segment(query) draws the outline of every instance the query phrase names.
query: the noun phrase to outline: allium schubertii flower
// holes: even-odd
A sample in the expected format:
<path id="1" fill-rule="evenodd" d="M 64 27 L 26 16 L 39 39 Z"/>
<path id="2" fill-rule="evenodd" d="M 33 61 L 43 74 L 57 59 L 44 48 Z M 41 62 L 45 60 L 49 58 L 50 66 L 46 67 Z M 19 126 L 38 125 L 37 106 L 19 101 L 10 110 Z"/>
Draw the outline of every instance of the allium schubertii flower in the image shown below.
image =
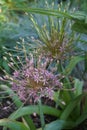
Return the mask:
<path id="1" fill-rule="evenodd" d="M 31 55 L 31 58 L 26 58 L 25 62 L 26 63 L 21 66 L 19 70 L 15 70 L 13 73 L 12 77 L 11 78 L 12 80 L 11 81 L 12 89 L 17 93 L 19 97 L 22 101 L 26 101 L 26 99 L 33 99 L 35 103 L 36 102 L 42 97 L 47 97 L 51 99 L 53 99 L 54 92 L 55 88 L 60 89 L 61 89 L 62 85 L 63 84 L 59 81 L 58 76 L 59 75 L 55 75 L 52 71 L 48 71 L 47 66 L 52 60 L 52 59 L 47 58 L 43 58 L 41 54 L 41 57 L 40 55 L 37 61 L 37 65 L 35 65 L 35 61 L 34 60 L 33 55 Z M 19 57 L 18 58 L 19 60 Z"/>

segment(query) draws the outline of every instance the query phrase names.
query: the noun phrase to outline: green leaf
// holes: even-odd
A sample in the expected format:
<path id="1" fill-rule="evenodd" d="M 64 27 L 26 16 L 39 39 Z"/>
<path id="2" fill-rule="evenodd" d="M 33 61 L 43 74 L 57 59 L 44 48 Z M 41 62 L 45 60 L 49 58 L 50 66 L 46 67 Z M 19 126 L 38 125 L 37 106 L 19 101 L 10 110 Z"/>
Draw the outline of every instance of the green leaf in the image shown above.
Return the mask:
<path id="1" fill-rule="evenodd" d="M 75 93 L 75 97 L 80 96 L 78 95 L 82 94 L 83 85 L 83 81 L 78 80 L 80 79 L 75 79 L 74 83 Z"/>
<path id="2" fill-rule="evenodd" d="M 8 119 L 1 119 L 0 122 L 0 126 L 4 126 L 11 129 L 12 130 L 29 130 L 24 124 L 17 121 L 12 120 Z"/>
<path id="3" fill-rule="evenodd" d="M 71 13 L 71 15 L 73 19 L 77 19 L 79 21 L 85 21 L 86 17 L 86 13 L 85 13 L 82 11 L 77 11 L 73 13 Z"/>
<path id="4" fill-rule="evenodd" d="M 79 101 L 81 101 L 81 100 L 83 96 L 84 95 L 79 95 L 79 96 L 74 99 L 74 100 L 69 103 L 63 112 L 60 117 L 60 119 L 65 120 L 70 116 L 71 113 L 72 115 L 72 112 L 76 106 L 77 106 Z M 74 114 L 73 116 L 75 116 Z"/>
<path id="5" fill-rule="evenodd" d="M 83 93 L 83 81 L 78 80 L 80 79 L 75 79 L 74 84 L 75 91 L 74 92 L 74 98 L 77 97 Z M 81 112 L 81 102 L 78 102 L 76 109 L 73 111 L 77 114 L 75 114 L 75 118 L 79 116 Z"/>
<path id="6" fill-rule="evenodd" d="M 83 60 L 84 60 L 84 57 L 78 56 L 73 56 L 70 61 L 70 62 L 67 66 L 64 71 L 64 74 L 68 76 L 72 71 L 76 65 L 78 63 Z"/>
<path id="7" fill-rule="evenodd" d="M 13 8 L 10 10 L 23 11 L 31 13 L 35 13 L 39 14 L 48 15 L 60 17 L 64 17 L 75 20 L 76 22 L 76 20 L 80 21 L 84 21 L 85 23 L 86 18 L 86 14 L 84 12 L 80 11 L 79 11 L 72 13 L 62 11 L 51 9 L 35 8 Z"/>
<path id="8" fill-rule="evenodd" d="M 77 126 L 83 122 L 83 121 L 87 119 L 87 109 L 86 112 L 83 113 L 77 120 L 75 124 L 75 126 Z"/>
<path id="9" fill-rule="evenodd" d="M 73 19 L 72 18 L 74 17 L 72 16 L 69 14 L 62 11 L 54 10 L 55 9 L 50 9 L 36 8 L 14 8 L 10 10 L 22 11 L 25 11 L 26 12 L 39 14 L 48 15 L 60 17 L 64 17 L 62 16 L 69 18 Z M 74 18 L 74 19 L 75 19 L 76 18 Z"/>
<path id="10" fill-rule="evenodd" d="M 54 121 L 46 126 L 45 130 L 62 130 L 63 128 L 66 129 L 70 129 L 74 126 L 74 122 L 70 121 L 61 120 L 58 120 Z"/>
<path id="11" fill-rule="evenodd" d="M 44 130 L 45 125 L 45 121 L 43 112 L 42 103 L 40 99 L 38 102 L 39 111 L 40 115 L 39 113 L 40 117 L 40 118 L 42 130 Z"/>
<path id="12" fill-rule="evenodd" d="M 30 105 L 32 106 L 28 106 L 20 108 L 9 116 L 10 119 L 16 119 L 25 115 L 29 115 L 35 113 L 40 114 L 38 105 Z M 48 114 L 56 117 L 60 117 L 59 116 L 61 113 L 61 111 L 60 111 L 55 108 L 53 108 L 48 106 L 44 106 L 43 104 L 42 109 L 42 110 L 44 114 Z"/>
<path id="13" fill-rule="evenodd" d="M 81 22 L 75 22 L 72 26 L 72 30 L 77 31 L 77 32 L 87 34 L 87 23 Z"/>

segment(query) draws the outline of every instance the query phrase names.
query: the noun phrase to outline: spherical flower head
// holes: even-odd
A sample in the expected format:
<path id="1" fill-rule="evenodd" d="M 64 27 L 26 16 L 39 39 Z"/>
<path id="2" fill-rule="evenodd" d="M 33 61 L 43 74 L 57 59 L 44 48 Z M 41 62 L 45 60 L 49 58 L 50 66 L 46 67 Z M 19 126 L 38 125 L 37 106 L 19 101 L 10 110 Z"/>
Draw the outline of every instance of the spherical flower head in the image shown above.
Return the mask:
<path id="1" fill-rule="evenodd" d="M 17 93 L 21 100 L 26 100 L 26 98 L 33 98 L 35 102 L 39 100 L 40 98 L 45 96 L 51 99 L 53 99 L 53 96 L 55 87 L 57 88 L 55 89 L 60 89 L 62 87 L 61 83 L 58 78 L 59 77 L 52 72 L 47 70 L 49 69 L 45 68 L 47 67 L 48 63 L 50 63 L 50 59 L 44 58 L 44 61 L 42 56 L 41 55 L 37 61 L 37 65 L 35 67 L 35 64 L 33 56 L 31 57 L 33 58 L 29 59 L 27 57 L 26 62 L 27 63 L 23 65 L 20 70 L 15 70 L 13 74 L 12 89 Z"/>

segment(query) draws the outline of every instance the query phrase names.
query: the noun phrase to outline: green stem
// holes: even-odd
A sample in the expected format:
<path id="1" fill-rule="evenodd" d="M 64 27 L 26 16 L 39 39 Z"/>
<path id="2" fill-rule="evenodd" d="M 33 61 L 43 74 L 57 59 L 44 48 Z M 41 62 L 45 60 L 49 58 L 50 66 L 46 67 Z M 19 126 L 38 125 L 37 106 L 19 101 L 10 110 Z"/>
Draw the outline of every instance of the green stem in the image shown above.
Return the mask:
<path id="1" fill-rule="evenodd" d="M 45 126 L 44 113 L 43 115 L 42 107 L 42 103 L 40 99 L 38 102 L 38 104 L 40 112 L 40 117 L 42 130 L 44 130 Z"/>

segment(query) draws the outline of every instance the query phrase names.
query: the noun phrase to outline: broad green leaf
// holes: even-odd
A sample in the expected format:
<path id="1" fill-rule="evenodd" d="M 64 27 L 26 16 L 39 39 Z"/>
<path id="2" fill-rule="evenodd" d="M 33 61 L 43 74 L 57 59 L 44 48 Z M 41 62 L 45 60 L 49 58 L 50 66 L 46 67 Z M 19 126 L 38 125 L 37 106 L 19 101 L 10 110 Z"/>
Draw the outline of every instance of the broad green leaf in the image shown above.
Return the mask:
<path id="1" fill-rule="evenodd" d="M 84 57 L 78 56 L 73 56 L 70 61 L 70 62 L 65 69 L 64 72 L 65 75 L 69 75 L 72 71 L 76 65 L 78 63 L 83 60 L 84 60 Z"/>
<path id="2" fill-rule="evenodd" d="M 45 129 L 46 130 L 62 130 L 63 128 L 66 129 L 70 129 L 74 126 L 74 122 L 70 121 L 60 120 L 55 120 L 57 121 L 53 121 L 53 122 L 48 124 Z"/>
<path id="3" fill-rule="evenodd" d="M 35 113 L 40 114 L 39 112 L 39 108 L 38 105 L 30 105 L 32 106 L 28 106 L 20 108 L 9 116 L 10 119 L 16 119 L 23 116 L 28 115 Z M 54 108 L 48 106 L 44 106 L 43 104 L 42 109 L 43 113 L 46 114 L 53 115 L 51 116 L 59 117 L 61 113 L 61 111 L 60 111 L 55 108 Z"/>
<path id="4" fill-rule="evenodd" d="M 65 120 L 70 116 L 71 113 L 72 115 L 72 112 L 74 109 L 78 104 L 81 100 L 83 96 L 84 95 L 79 95 L 79 96 L 75 98 L 75 99 L 68 104 L 63 112 L 60 117 L 60 119 Z M 75 116 L 74 114 L 73 116 Z"/>
<path id="5" fill-rule="evenodd" d="M 0 122 L 0 126 L 3 126 L 4 128 L 4 126 L 11 129 L 12 130 L 29 130 L 24 124 L 17 121 L 12 120 L 8 119 L 1 119 Z"/>

